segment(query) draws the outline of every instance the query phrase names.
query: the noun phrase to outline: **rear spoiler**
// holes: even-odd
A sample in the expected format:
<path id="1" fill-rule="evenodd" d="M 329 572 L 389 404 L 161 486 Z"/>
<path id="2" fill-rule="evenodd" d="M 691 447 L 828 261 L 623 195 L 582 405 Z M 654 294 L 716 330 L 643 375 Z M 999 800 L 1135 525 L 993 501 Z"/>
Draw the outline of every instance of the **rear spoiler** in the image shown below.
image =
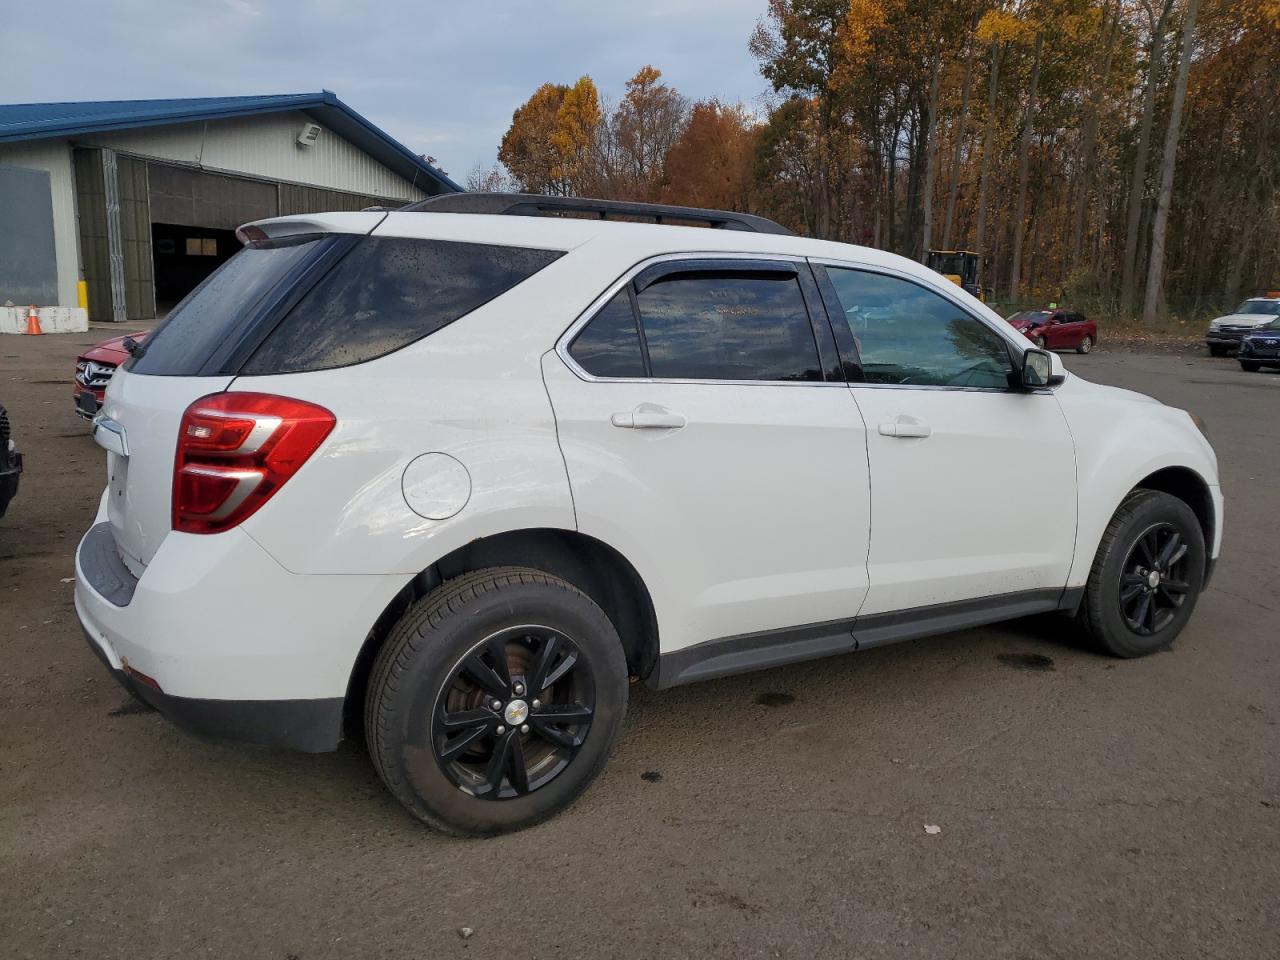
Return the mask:
<path id="1" fill-rule="evenodd" d="M 259 220 L 240 226 L 236 231 L 237 238 L 244 244 L 264 240 L 319 233 L 338 233 L 368 235 L 388 216 L 385 211 L 369 211 L 298 215 Z"/>

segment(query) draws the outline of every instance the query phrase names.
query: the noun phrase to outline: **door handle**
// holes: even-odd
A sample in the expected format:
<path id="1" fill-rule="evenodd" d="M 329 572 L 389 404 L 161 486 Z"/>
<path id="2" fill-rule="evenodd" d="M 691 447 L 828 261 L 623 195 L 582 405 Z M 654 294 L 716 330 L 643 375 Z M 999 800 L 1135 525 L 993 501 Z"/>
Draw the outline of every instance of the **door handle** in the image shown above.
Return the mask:
<path id="1" fill-rule="evenodd" d="M 928 438 L 932 432 L 930 425 L 919 421 L 902 419 L 880 424 L 878 428 L 879 434 L 886 437 L 905 438 Z"/>
<path id="2" fill-rule="evenodd" d="M 651 404 L 641 404 L 631 411 L 616 413 L 611 416 L 611 423 L 616 427 L 632 429 L 678 429 L 686 425 L 686 417 Z"/>

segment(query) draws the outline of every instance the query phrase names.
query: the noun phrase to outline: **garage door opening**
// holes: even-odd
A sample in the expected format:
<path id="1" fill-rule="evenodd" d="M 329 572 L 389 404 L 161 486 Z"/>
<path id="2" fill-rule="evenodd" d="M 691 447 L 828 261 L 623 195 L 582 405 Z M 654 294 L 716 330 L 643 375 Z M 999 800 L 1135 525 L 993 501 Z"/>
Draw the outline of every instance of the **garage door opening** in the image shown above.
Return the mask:
<path id="1" fill-rule="evenodd" d="M 161 319 L 184 297 L 220 265 L 240 249 L 241 245 L 233 230 L 192 227 L 154 222 L 151 226 L 156 308 L 156 316 Z"/>

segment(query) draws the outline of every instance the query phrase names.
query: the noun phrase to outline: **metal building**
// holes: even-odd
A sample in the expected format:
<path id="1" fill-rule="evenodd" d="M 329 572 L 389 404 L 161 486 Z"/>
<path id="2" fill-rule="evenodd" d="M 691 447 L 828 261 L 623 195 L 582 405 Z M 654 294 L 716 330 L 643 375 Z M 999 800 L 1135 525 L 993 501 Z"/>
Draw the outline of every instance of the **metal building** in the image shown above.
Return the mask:
<path id="1" fill-rule="evenodd" d="M 329 91 L 318 93 L 249 97 L 0 105 L 0 303 L 61 307 L 82 318 L 122 321 L 152 318 L 163 313 L 240 247 L 233 230 L 244 222 L 271 216 L 402 204 L 460 188 L 442 172 L 352 110 Z"/>

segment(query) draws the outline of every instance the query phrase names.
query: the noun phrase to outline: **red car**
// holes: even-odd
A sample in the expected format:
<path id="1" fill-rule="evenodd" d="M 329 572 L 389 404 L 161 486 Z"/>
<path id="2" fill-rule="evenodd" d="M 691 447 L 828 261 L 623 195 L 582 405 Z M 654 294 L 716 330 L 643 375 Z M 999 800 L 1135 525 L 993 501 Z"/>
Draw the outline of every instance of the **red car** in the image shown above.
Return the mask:
<path id="1" fill-rule="evenodd" d="M 145 331 L 111 338 L 92 347 L 77 358 L 73 392 L 76 414 L 86 419 L 93 419 L 103 403 L 105 389 L 116 369 L 130 355 L 123 342 L 128 338 L 140 343 L 148 336 Z"/>
<path id="2" fill-rule="evenodd" d="M 1018 312 L 1006 319 L 1009 323 L 1038 347 L 1053 350 L 1073 349 L 1082 354 L 1089 353 L 1098 341 L 1097 322 L 1088 319 L 1081 313 L 1065 309 L 1044 309 Z"/>

